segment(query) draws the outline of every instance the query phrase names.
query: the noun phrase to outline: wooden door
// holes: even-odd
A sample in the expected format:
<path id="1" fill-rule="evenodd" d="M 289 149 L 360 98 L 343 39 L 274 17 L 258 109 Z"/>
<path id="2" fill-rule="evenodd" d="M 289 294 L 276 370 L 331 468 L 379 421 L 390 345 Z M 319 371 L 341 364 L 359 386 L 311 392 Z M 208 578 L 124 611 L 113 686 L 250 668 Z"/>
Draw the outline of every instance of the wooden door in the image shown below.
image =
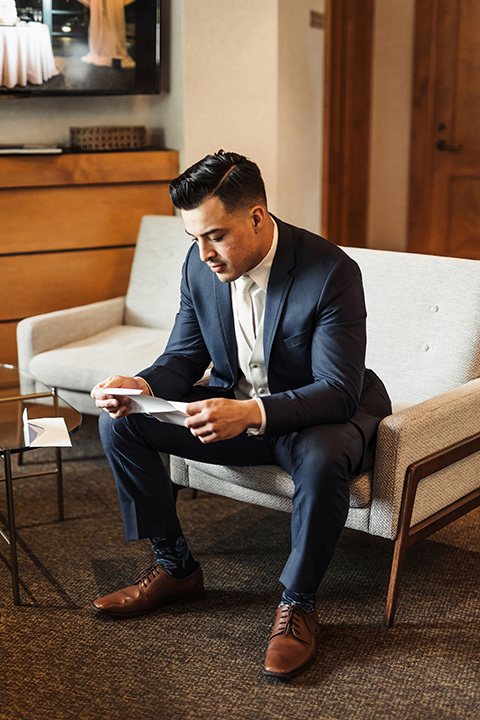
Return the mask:
<path id="1" fill-rule="evenodd" d="M 417 252 L 480 259 L 480 0 L 417 0 L 414 72 L 414 92 L 410 202 L 410 235 L 409 249 Z"/>

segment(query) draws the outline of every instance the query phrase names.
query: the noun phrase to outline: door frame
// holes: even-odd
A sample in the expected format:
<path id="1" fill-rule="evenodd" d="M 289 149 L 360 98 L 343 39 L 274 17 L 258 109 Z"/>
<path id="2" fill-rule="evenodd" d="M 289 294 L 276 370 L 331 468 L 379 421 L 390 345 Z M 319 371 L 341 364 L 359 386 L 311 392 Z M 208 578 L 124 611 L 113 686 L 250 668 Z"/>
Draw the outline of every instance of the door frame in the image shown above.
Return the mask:
<path id="1" fill-rule="evenodd" d="M 322 203 L 322 235 L 337 244 L 347 246 L 366 246 L 369 190 L 370 132 L 374 10 L 375 0 L 326 0 L 325 15 L 325 62 L 323 140 Z"/>
<path id="2" fill-rule="evenodd" d="M 416 0 L 414 23 L 414 43 L 411 134 L 410 135 L 410 160 L 408 214 L 408 251 L 422 253 L 432 253 L 429 242 L 430 232 L 432 193 L 431 181 L 433 169 L 435 134 L 433 119 L 435 97 L 436 35 L 438 4 L 437 0 Z"/>

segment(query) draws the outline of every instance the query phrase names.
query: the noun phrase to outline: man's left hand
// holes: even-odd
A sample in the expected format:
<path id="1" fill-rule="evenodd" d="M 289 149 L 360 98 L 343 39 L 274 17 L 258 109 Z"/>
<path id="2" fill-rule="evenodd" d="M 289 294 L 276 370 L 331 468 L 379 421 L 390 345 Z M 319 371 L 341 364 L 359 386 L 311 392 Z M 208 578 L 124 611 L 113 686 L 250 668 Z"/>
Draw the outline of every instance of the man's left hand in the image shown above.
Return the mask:
<path id="1" fill-rule="evenodd" d="M 262 419 L 260 409 L 255 400 L 235 400 L 220 398 L 214 398 L 201 401 L 192 402 L 187 405 L 186 411 L 189 417 L 185 421 L 184 425 L 190 430 L 192 434 L 205 444 L 233 438 L 244 432 L 248 428 L 260 428 Z"/>

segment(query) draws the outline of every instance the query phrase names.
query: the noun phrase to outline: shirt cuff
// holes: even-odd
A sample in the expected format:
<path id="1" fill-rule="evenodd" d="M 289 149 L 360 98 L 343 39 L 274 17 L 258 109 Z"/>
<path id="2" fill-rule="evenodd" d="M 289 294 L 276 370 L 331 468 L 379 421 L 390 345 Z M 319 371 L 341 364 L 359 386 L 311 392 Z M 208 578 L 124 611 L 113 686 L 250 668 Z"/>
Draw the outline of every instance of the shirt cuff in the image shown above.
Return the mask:
<path id="1" fill-rule="evenodd" d="M 138 376 L 134 376 L 133 380 L 134 379 L 141 379 L 147 386 L 150 392 L 151 396 L 154 396 L 154 394 L 151 387 L 147 381 L 142 377 Z"/>
<path id="2" fill-rule="evenodd" d="M 265 408 L 263 403 L 260 398 L 254 398 L 256 401 L 259 407 L 261 415 L 261 425 L 259 429 L 253 428 L 247 428 L 247 435 L 262 435 L 265 433 L 267 420 Z"/>

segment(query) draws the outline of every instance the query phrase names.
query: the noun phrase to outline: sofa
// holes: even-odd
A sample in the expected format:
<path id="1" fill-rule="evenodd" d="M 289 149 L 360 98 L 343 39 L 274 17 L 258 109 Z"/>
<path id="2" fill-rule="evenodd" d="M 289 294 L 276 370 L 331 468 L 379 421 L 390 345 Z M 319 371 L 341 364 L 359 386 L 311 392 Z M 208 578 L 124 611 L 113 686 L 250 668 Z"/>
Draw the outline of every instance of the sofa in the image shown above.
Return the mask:
<path id="1" fill-rule="evenodd" d="M 394 541 L 394 554 L 385 614 L 387 627 L 393 623 L 406 549 L 416 542 L 480 504 L 480 261 L 349 247 L 344 250 L 359 264 L 363 275 L 368 315 L 367 365 L 383 379 L 393 401 L 393 413 L 380 423 L 374 468 L 351 481 L 348 527 Z M 178 307 L 181 266 L 189 243 L 179 217 L 146 216 L 142 218 L 127 296 L 22 320 L 18 326 L 18 364 L 44 383 L 58 388 L 60 395 L 85 414 L 98 412 L 88 392 L 98 381 L 111 374 L 133 375 L 151 363 L 164 347 Z M 291 511 L 292 477 L 277 466 L 246 468 L 219 466 L 170 457 L 171 479 L 179 487 L 188 487 L 284 511 Z"/>

